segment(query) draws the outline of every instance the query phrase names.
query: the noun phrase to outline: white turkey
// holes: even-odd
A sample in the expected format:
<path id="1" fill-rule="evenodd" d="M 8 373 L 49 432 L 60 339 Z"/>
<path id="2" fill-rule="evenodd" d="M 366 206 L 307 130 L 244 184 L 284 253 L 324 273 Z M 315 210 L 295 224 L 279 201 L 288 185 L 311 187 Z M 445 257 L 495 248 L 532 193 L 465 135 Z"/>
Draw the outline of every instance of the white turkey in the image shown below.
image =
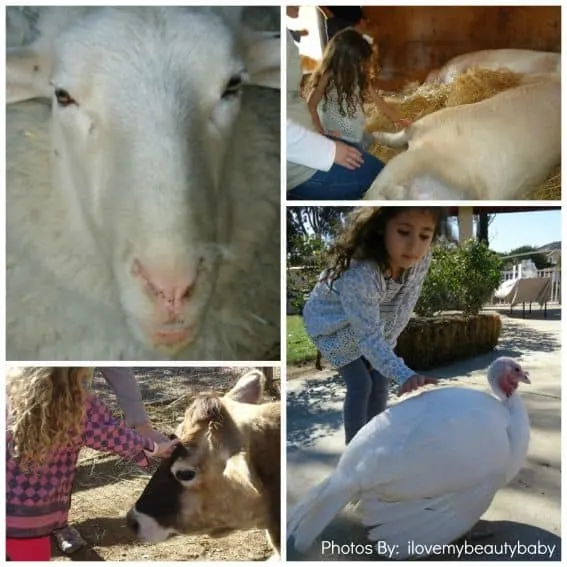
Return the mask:
<path id="1" fill-rule="evenodd" d="M 409 557 L 409 541 L 425 546 L 450 543 L 466 533 L 488 508 L 496 492 L 514 478 L 524 463 L 528 449 L 530 428 L 527 412 L 520 396 L 516 391 L 520 382 L 530 383 L 527 372 L 511 358 L 500 357 L 488 367 L 488 378 L 493 394 L 460 387 L 442 387 L 424 391 L 397 404 L 377 416 L 360 430 L 345 450 L 334 472 L 324 481 L 312 489 L 289 511 L 287 532 L 297 550 L 305 551 L 342 508 L 352 500 L 358 500 L 363 525 L 370 527 L 368 539 L 398 546 L 397 560 Z"/>

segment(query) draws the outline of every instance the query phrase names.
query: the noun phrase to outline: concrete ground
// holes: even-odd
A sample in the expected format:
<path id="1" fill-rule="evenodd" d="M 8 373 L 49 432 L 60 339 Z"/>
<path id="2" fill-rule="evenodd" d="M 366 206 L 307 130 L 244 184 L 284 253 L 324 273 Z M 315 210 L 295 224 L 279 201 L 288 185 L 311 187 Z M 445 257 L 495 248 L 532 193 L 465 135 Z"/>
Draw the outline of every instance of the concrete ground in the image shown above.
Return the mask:
<path id="1" fill-rule="evenodd" d="M 481 522 L 494 532 L 492 536 L 473 543 L 480 548 L 461 547 L 461 560 L 546 560 L 559 561 L 561 557 L 560 523 L 561 453 L 560 431 L 561 359 L 560 308 L 549 309 L 545 320 L 542 312 L 536 310 L 522 318 L 521 308 L 510 315 L 506 309 L 501 310 L 503 325 L 498 348 L 493 352 L 424 373 L 442 379 L 439 383 L 458 382 L 479 390 L 487 390 L 486 370 L 491 361 L 500 356 L 514 356 L 530 374 L 532 385 L 521 385 L 521 393 L 530 417 L 531 437 L 527 461 L 520 473 L 509 485 L 498 492 Z M 330 369 L 319 372 L 312 367 L 301 370 L 288 368 L 287 393 L 287 484 L 288 510 L 311 487 L 332 472 L 344 448 L 342 420 L 343 383 L 339 376 Z M 299 554 L 288 541 L 287 559 L 292 561 L 311 560 L 379 560 L 384 558 L 373 552 L 368 555 L 362 546 L 368 543 L 364 531 L 353 510 L 348 507 L 334 519 L 307 554 Z M 436 560 L 453 560 L 459 557 L 454 554 L 429 557 Z"/>

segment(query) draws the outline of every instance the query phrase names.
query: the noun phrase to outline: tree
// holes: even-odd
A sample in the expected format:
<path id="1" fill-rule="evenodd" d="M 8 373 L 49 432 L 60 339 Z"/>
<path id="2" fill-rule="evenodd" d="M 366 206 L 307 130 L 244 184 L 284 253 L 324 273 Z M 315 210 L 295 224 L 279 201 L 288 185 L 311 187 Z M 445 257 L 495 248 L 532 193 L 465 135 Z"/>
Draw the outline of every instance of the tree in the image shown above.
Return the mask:
<path id="1" fill-rule="evenodd" d="M 286 211 L 287 217 L 287 248 L 288 264 L 301 263 L 303 259 L 308 258 L 324 251 L 343 225 L 346 213 L 353 207 L 288 207 Z"/>
<path id="2" fill-rule="evenodd" d="M 518 264 L 523 260 L 527 259 L 531 259 L 534 263 L 537 269 L 543 269 L 551 266 L 544 254 L 540 252 L 533 246 L 526 245 L 517 248 L 503 255 L 505 258 L 504 263 L 505 269 L 510 269 L 513 265 Z"/>
<path id="3" fill-rule="evenodd" d="M 476 237 L 479 242 L 484 242 L 488 247 L 489 243 L 488 233 L 489 226 L 495 218 L 495 214 L 490 214 L 486 212 L 480 212 L 476 217 Z"/>

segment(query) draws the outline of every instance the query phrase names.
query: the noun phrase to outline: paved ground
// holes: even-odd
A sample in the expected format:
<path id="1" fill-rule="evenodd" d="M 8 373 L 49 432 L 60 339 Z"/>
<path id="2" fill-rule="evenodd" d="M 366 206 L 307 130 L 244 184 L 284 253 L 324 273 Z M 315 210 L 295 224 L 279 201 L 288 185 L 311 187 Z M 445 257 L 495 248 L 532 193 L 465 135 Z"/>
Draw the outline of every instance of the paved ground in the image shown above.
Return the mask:
<path id="1" fill-rule="evenodd" d="M 493 536 L 474 543 L 483 546 L 477 550 L 461 547 L 461 559 L 478 560 L 560 560 L 561 551 L 560 530 L 560 482 L 561 454 L 560 431 L 560 369 L 561 357 L 559 309 L 548 310 L 547 320 L 539 310 L 522 319 L 521 308 L 510 316 L 502 310 L 503 328 L 497 351 L 432 371 L 427 374 L 462 383 L 476 389 L 486 389 L 486 368 L 494 358 L 504 355 L 516 357 L 530 373 L 533 385 L 522 385 L 522 395 L 529 413 L 531 425 L 531 441 L 526 465 L 512 483 L 498 493 L 482 519 L 494 532 Z M 287 482 L 288 506 L 293 505 L 312 485 L 321 480 L 332 471 L 344 447 L 341 410 L 344 391 L 340 378 L 331 370 L 318 372 L 313 368 L 306 368 L 300 376 L 296 370 L 291 374 L 297 378 L 287 382 Z M 356 553 L 363 547 L 355 548 L 351 544 L 367 544 L 364 532 L 353 511 L 347 508 L 329 526 L 307 554 L 301 555 L 288 545 L 287 560 L 374 560 L 381 558 L 375 554 Z M 459 558 L 454 555 L 439 555 L 430 559 L 452 560 Z M 328 549 L 332 542 L 337 544 L 332 554 Z"/>

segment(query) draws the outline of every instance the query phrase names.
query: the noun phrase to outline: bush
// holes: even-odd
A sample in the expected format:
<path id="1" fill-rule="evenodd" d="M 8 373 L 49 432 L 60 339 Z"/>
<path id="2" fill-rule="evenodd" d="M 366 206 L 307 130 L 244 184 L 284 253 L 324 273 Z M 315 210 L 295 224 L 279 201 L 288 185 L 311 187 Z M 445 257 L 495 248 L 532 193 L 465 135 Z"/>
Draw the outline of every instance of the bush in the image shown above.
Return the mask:
<path id="1" fill-rule="evenodd" d="M 460 310 L 467 314 L 477 314 L 501 283 L 501 261 L 496 253 L 489 250 L 485 243 L 471 239 L 459 247 L 445 243 L 434 246 L 432 264 L 424 282 L 422 292 L 416 305 L 415 312 L 421 316 L 431 316 L 441 311 L 448 310 Z"/>
<path id="2" fill-rule="evenodd" d="M 489 250 L 485 243 L 470 239 L 458 251 L 458 259 L 456 276 L 459 283 L 458 290 L 458 296 L 462 311 L 468 314 L 477 314 L 499 286 L 501 282 L 501 261 L 497 254 Z"/>

